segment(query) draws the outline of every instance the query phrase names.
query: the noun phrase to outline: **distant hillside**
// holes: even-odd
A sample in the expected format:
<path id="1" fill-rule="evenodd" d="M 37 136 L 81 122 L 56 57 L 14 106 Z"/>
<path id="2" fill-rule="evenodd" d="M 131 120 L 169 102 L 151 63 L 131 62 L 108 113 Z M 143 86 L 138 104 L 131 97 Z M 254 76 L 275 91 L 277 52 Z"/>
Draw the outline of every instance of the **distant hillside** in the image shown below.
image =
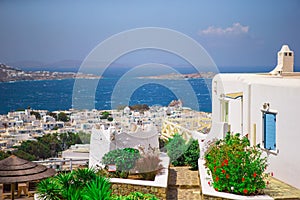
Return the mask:
<path id="1" fill-rule="evenodd" d="M 30 71 L 45 70 L 55 72 L 53 71 L 62 72 L 77 72 L 80 66 L 82 61 L 76 60 L 64 60 L 52 63 L 45 63 L 37 61 L 34 61 L 26 60 L 24 61 L 23 61 L 7 63 L 10 67 L 11 66 L 17 67 L 25 71 Z"/>
<path id="2" fill-rule="evenodd" d="M 0 64 L 0 82 L 20 81 L 29 80 L 52 80 L 61 79 L 78 78 L 82 78 L 91 79 L 98 78 L 100 77 L 92 74 L 83 74 L 71 72 L 60 72 L 40 71 L 25 71 L 5 65 L 6 64 Z"/>

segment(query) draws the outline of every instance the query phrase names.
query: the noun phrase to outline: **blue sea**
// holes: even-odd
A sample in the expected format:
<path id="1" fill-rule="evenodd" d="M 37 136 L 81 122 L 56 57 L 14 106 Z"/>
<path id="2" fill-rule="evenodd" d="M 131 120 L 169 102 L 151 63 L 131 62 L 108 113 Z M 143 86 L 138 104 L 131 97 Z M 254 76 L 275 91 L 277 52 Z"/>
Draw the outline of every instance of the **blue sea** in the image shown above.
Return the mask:
<path id="1" fill-rule="evenodd" d="M 122 83 L 124 88 L 121 87 L 122 94 L 128 92 L 130 95 L 129 99 L 123 99 L 122 95 L 114 94 L 113 92 L 121 77 L 129 69 L 120 70 L 120 68 L 116 69 L 111 68 L 104 74 L 104 78 L 99 81 L 94 96 L 83 96 L 81 108 L 91 109 L 91 106 L 85 106 L 85 100 L 92 99 L 93 103 L 92 108 L 101 109 L 111 109 L 115 100 L 113 97 L 119 97 L 117 105 L 126 105 L 143 104 L 167 106 L 171 101 L 179 98 L 183 100 L 184 106 L 191 107 L 192 109 L 207 112 L 211 112 L 211 98 L 210 94 L 211 86 L 211 79 L 175 80 L 161 80 L 160 84 L 150 82 L 146 84 L 139 79 L 126 80 L 129 83 Z M 5 114 L 10 111 L 27 108 L 29 106 L 33 109 L 45 109 L 50 111 L 59 110 L 67 110 L 73 107 L 72 95 L 75 79 L 66 79 L 64 80 L 23 81 L 8 83 L 0 83 L 0 114 Z M 226 67 L 220 72 L 255 72 L 270 71 L 272 67 L 267 68 L 257 67 L 242 68 L 232 67 Z M 195 73 L 195 71 L 185 68 L 181 68 L 179 73 Z M 137 86 L 134 92 L 127 91 L 128 84 Z M 84 80 L 86 85 L 95 84 L 98 80 Z M 189 102 L 195 95 L 197 104 Z M 186 84 L 191 85 L 192 91 L 187 89 Z M 181 92 L 181 97 L 176 96 L 176 94 Z M 84 91 L 79 91 L 84 95 Z"/>
<path id="2" fill-rule="evenodd" d="M 66 79 L 64 80 L 54 80 L 32 81 L 25 81 L 4 83 L 0 83 L 0 114 L 5 114 L 10 111 L 27 108 L 28 106 L 34 109 L 44 109 L 52 111 L 57 110 L 67 110 L 72 108 L 72 98 L 74 79 Z M 188 82 L 191 86 L 195 95 L 196 95 L 199 105 L 185 105 L 193 108 L 193 109 L 207 112 L 211 112 L 211 101 L 208 88 L 211 88 L 211 80 L 207 79 L 193 79 L 191 80 L 161 80 L 166 83 L 163 85 L 171 85 L 171 87 L 166 87 L 159 84 L 153 83 L 146 84 L 139 87 L 133 92 L 129 100 L 125 101 L 120 100 L 120 105 L 125 105 L 127 101 L 131 105 L 138 104 L 159 105 L 166 106 L 173 100 L 179 98 L 174 94 L 183 87 L 180 85 L 184 82 Z M 115 86 L 119 79 L 118 77 L 111 77 L 100 79 L 95 95 L 94 106 L 97 109 L 111 109 L 112 94 Z M 85 80 L 86 84 L 92 83 L 98 80 Z M 139 80 L 137 79 L 132 81 L 132 84 L 138 84 Z M 186 94 L 185 98 L 189 99 L 189 94 Z M 80 108 L 85 108 L 84 106 Z"/>

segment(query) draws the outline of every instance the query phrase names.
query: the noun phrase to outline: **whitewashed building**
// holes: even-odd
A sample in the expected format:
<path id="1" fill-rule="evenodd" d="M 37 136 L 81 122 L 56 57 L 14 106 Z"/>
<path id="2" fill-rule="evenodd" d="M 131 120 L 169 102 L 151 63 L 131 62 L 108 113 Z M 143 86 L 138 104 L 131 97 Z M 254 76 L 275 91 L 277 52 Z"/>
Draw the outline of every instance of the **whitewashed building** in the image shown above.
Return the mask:
<path id="1" fill-rule="evenodd" d="M 92 130 L 91 140 L 90 144 L 89 167 L 102 166 L 101 160 L 104 155 L 110 151 L 117 149 L 127 148 L 129 147 L 138 149 L 139 148 L 143 148 L 147 152 L 149 148 L 159 148 L 159 141 L 158 143 L 159 134 L 156 128 L 153 124 L 143 123 L 141 120 L 137 123 L 132 123 L 128 124 L 128 128 L 117 123 L 108 123 L 97 126 Z"/>
<path id="2" fill-rule="evenodd" d="M 300 120 L 299 116 L 300 110 L 300 72 L 294 72 L 294 52 L 290 50 L 288 46 L 284 45 L 278 53 L 278 63 L 274 70 L 267 74 L 219 74 L 214 77 L 212 85 L 212 129 L 208 137 L 211 138 L 215 137 L 222 138 L 228 130 L 235 133 L 240 133 L 250 139 L 252 145 L 260 145 L 266 155 L 268 155 L 269 164 L 268 171 L 274 172 L 274 177 L 300 189 L 300 158 L 299 154 L 300 128 Z"/>

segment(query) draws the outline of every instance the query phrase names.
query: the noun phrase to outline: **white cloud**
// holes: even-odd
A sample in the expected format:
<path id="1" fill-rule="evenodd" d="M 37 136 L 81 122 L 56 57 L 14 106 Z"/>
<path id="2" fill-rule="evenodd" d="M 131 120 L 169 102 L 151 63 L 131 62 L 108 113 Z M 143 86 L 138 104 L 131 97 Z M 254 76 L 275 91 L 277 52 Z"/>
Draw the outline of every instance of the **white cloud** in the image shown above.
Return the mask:
<path id="1" fill-rule="evenodd" d="M 201 35 L 235 35 L 247 34 L 249 30 L 249 26 L 244 26 L 239 23 L 235 23 L 231 26 L 226 28 L 222 28 L 218 27 L 210 26 L 206 29 L 204 30 L 202 30 L 198 33 Z"/>

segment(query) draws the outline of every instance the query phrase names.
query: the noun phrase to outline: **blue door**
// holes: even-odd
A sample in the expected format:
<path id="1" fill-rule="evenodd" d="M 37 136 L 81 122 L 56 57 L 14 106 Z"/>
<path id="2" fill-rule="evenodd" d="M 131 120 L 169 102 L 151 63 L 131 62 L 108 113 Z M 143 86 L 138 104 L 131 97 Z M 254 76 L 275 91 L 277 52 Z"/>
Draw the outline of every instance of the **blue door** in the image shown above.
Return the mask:
<path id="1" fill-rule="evenodd" d="M 272 113 L 264 113 L 264 148 L 271 150 L 275 150 L 276 148 L 276 114 Z"/>

